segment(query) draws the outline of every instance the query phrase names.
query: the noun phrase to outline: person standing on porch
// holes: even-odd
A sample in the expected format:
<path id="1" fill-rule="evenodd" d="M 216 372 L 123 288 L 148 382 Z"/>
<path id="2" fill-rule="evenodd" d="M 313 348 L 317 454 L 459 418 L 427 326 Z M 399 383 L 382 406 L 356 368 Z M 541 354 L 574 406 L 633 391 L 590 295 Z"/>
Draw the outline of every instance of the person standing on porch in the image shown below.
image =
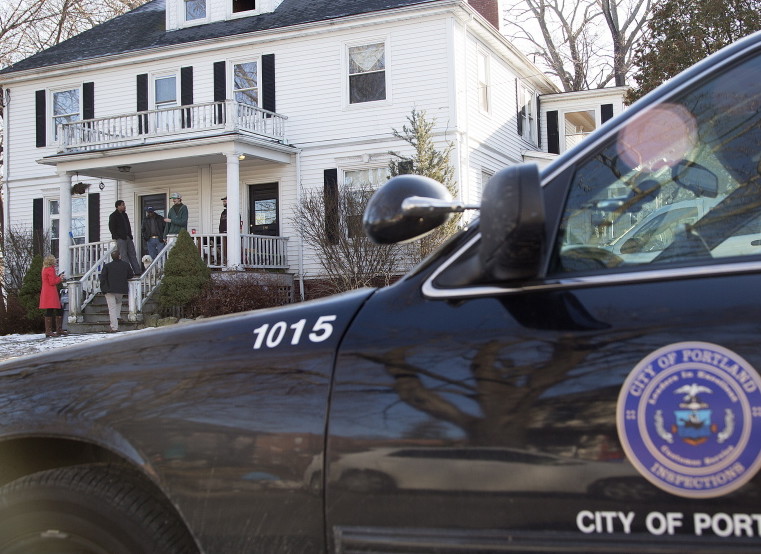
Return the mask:
<path id="1" fill-rule="evenodd" d="M 62 282 L 62 276 L 64 272 L 56 274 L 55 270 L 56 258 L 52 255 L 46 255 L 43 260 L 43 268 L 41 274 L 42 285 L 41 285 L 39 309 L 45 310 L 44 320 L 45 326 L 45 337 L 51 337 L 64 336 L 69 334 L 63 328 L 63 314 L 57 285 Z M 54 320 L 56 325 L 54 331 Z"/>
<path id="2" fill-rule="evenodd" d="M 109 227 L 112 237 L 116 242 L 120 254 L 124 257 L 131 267 L 134 274 L 138 275 L 142 273 L 141 267 L 138 261 L 132 235 L 130 222 L 126 210 L 126 203 L 122 200 L 117 200 L 115 203 L 116 210 L 109 216 Z"/>
<path id="3" fill-rule="evenodd" d="M 223 203 L 223 209 L 220 216 L 219 227 L 219 233 L 221 234 L 227 232 L 227 196 L 220 199 Z"/>
<path id="4" fill-rule="evenodd" d="M 181 194 L 175 192 L 170 195 L 170 199 L 173 204 L 168 211 L 167 216 L 163 219 L 166 224 L 164 234 L 164 239 L 169 235 L 174 235 L 179 234 L 180 230 L 187 229 L 188 217 L 188 208 L 182 202 L 182 198 Z"/>
<path id="5" fill-rule="evenodd" d="M 120 259 L 120 253 L 118 249 L 111 253 L 112 261 L 104 265 L 100 275 L 100 289 L 104 294 L 108 307 L 109 314 L 110 332 L 118 332 L 118 320 L 122 305 L 123 298 L 128 292 L 129 288 L 128 279 L 133 276 L 133 271 L 129 264 Z"/>
<path id="6" fill-rule="evenodd" d="M 164 232 L 165 224 L 162 218 L 155 213 L 154 208 L 149 206 L 146 210 L 146 215 L 142 222 L 141 235 L 147 244 L 147 251 L 151 258 L 155 260 L 163 247 L 164 238 Z"/>

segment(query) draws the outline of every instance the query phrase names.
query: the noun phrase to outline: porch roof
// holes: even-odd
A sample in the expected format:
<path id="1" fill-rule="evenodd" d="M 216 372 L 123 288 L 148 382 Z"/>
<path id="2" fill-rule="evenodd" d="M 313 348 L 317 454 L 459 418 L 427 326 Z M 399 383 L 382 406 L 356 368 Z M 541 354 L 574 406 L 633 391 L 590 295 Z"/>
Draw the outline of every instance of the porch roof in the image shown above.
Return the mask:
<path id="1" fill-rule="evenodd" d="M 203 165 L 225 163 L 226 155 L 243 155 L 247 158 L 261 159 L 284 164 L 291 163 L 292 155 L 300 151 L 296 147 L 278 142 L 241 134 L 236 132 L 224 132 L 212 136 L 167 140 L 157 143 L 70 153 L 61 153 L 38 159 L 37 163 L 53 166 L 59 171 L 77 172 L 83 175 L 101 179 L 129 179 L 130 174 L 136 171 L 149 171 L 155 169 L 169 169 L 187 166 L 190 160 L 193 165 Z M 129 167 L 127 171 L 118 168 Z"/>

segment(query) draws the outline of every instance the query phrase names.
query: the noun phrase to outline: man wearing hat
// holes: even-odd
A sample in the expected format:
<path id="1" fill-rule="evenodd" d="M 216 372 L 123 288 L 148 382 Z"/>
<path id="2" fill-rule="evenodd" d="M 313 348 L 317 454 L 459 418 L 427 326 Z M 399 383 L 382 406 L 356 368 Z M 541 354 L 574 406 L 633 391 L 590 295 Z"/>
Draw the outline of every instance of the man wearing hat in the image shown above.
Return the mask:
<path id="1" fill-rule="evenodd" d="M 156 259 L 163 247 L 165 222 L 155 212 L 153 207 L 150 206 L 146 208 L 146 215 L 142 221 L 141 236 L 146 241 L 148 253 L 152 259 Z"/>
<path id="2" fill-rule="evenodd" d="M 227 197 L 221 198 L 224 208 L 220 215 L 219 226 L 219 233 L 227 233 Z"/>
<path id="3" fill-rule="evenodd" d="M 166 224 L 164 235 L 164 238 L 171 234 L 176 235 L 183 229 L 187 229 L 188 219 L 188 208 L 182 202 L 182 198 L 181 194 L 175 192 L 170 195 L 170 199 L 173 204 L 168 211 L 167 216 L 163 219 Z"/>

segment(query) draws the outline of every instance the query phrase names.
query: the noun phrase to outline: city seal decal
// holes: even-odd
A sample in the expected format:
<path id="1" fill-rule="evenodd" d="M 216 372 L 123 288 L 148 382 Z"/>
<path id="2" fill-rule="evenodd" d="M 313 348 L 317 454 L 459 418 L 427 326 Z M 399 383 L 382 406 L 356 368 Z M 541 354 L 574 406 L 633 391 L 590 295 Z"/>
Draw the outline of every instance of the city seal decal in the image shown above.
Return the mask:
<path id="1" fill-rule="evenodd" d="M 620 393 L 617 406 L 617 422 L 619 437 L 629 460 L 645 478 L 658 487 L 670 493 L 687 498 L 707 498 L 725 495 L 740 488 L 754 476 L 761 466 L 761 379 L 755 369 L 736 353 L 714 344 L 699 342 L 682 342 L 663 347 L 642 359 L 628 376 Z"/>

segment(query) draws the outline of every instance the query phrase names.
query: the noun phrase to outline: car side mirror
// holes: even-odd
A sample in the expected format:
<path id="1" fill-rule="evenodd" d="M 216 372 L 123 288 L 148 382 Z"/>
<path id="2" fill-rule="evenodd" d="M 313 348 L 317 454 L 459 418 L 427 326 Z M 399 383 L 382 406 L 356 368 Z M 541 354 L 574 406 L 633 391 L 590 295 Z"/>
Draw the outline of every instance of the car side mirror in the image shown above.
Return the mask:
<path id="1" fill-rule="evenodd" d="M 456 209 L 452 209 L 452 196 L 444 185 L 433 179 L 423 176 L 407 174 L 392 178 L 374 193 L 368 203 L 363 216 L 363 227 L 369 238 L 378 244 L 390 244 L 404 242 L 423 236 L 446 222 Z"/>
<path id="2" fill-rule="evenodd" d="M 481 237 L 479 256 L 483 279 L 489 282 L 531 278 L 538 275 L 546 247 L 544 204 L 538 168 L 535 164 L 522 164 L 501 170 L 490 179 L 483 193 L 481 207 L 480 223 Z"/>
<path id="3" fill-rule="evenodd" d="M 718 195 L 718 176 L 709 169 L 697 163 L 681 160 L 672 169 L 672 180 L 698 197 L 716 198 Z"/>

